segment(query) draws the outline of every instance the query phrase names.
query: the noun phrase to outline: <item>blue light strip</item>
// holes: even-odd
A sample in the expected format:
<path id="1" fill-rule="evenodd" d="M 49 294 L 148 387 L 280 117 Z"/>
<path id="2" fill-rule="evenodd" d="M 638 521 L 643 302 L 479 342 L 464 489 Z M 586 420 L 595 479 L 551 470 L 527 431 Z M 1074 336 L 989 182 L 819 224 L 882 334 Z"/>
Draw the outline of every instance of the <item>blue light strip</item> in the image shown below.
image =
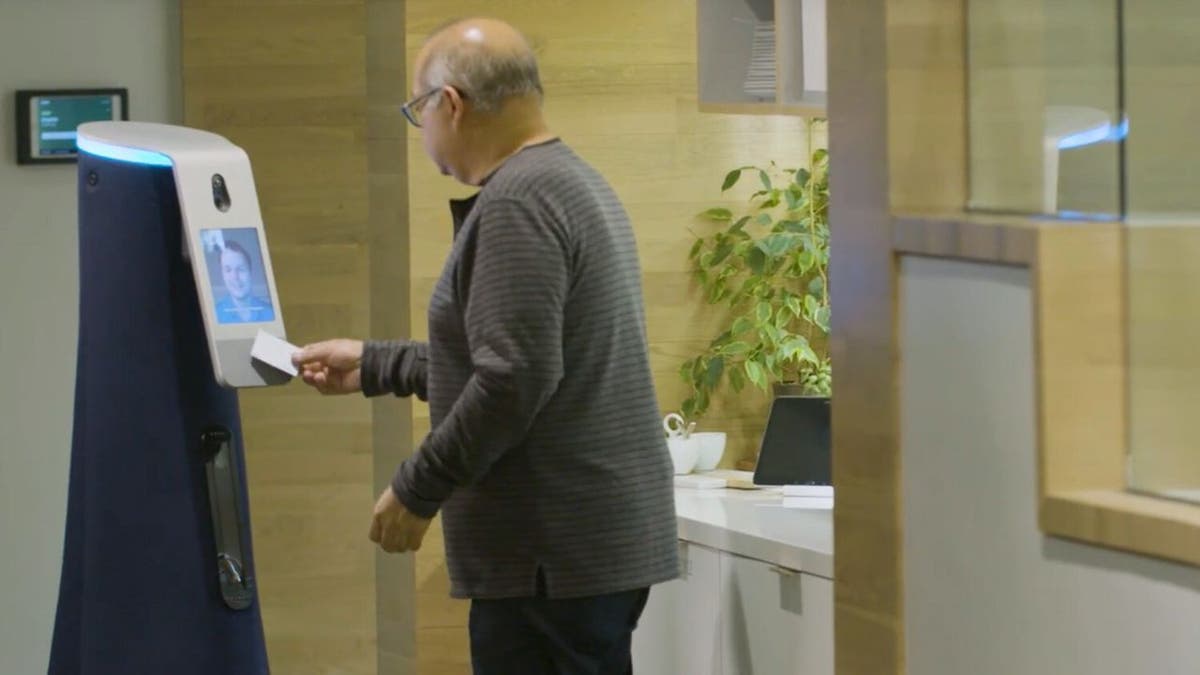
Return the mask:
<path id="1" fill-rule="evenodd" d="M 76 143 L 79 150 L 97 156 L 120 161 L 144 165 L 166 167 L 173 166 L 171 159 L 162 153 L 121 146 L 117 146 L 89 139 L 85 137 L 78 137 Z"/>
<path id="2" fill-rule="evenodd" d="M 1122 141 L 1128 134 L 1129 126 L 1128 119 L 1124 118 L 1117 126 L 1106 123 L 1083 131 L 1068 135 L 1060 139 L 1057 145 L 1060 150 L 1076 148 L 1097 143 Z"/>

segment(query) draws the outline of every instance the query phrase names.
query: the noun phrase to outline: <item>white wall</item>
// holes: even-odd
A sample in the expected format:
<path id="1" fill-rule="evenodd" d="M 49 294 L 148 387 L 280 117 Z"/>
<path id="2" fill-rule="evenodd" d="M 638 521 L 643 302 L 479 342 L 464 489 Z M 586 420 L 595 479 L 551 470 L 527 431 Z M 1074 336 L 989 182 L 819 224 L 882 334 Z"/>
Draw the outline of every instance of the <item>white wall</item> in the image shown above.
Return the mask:
<path id="1" fill-rule="evenodd" d="M 901 265 L 901 397 L 906 637 L 908 672 L 921 675 L 1129 675 L 1194 675 L 1200 672 L 1200 570 L 1041 536 L 1036 523 L 1036 493 L 1032 313 L 1029 273 L 1024 269 L 909 257 Z"/>
<path id="2" fill-rule="evenodd" d="M 15 89 L 93 86 L 126 86 L 130 91 L 131 119 L 170 122 L 181 120 L 178 0 L 0 0 L 0 369 L 0 574 L 0 674 L 45 672 L 54 617 L 62 543 L 71 429 L 77 321 L 77 257 L 75 165 L 19 167 L 15 164 L 14 93 Z"/>

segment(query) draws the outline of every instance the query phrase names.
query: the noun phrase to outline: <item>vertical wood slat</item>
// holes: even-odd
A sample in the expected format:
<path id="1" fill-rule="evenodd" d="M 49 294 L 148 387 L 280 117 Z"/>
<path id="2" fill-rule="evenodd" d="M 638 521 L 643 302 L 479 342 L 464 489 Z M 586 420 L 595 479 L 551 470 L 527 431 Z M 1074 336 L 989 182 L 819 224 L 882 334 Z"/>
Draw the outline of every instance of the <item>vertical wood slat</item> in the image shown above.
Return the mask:
<path id="1" fill-rule="evenodd" d="M 836 376 L 833 415 L 835 507 L 835 653 L 838 675 L 879 675 L 905 672 L 903 577 L 898 411 L 897 278 L 892 214 L 897 211 L 961 210 L 966 202 L 965 29 L 965 3 L 958 0 L 867 0 L 829 3 L 830 152 L 836 183 L 831 206 L 831 287 L 835 304 L 831 341 Z"/>
<path id="2" fill-rule="evenodd" d="M 380 252 L 396 250 L 396 234 L 379 237 L 384 202 L 368 188 L 372 178 L 397 180 L 403 186 L 403 162 L 377 168 L 368 164 L 368 144 L 389 142 L 384 133 L 368 134 L 368 3 L 362 0 L 314 4 L 283 4 L 261 0 L 182 0 L 182 66 L 185 124 L 222 134 L 247 151 L 253 166 L 289 340 L 296 344 L 339 335 L 365 336 L 389 299 L 403 311 L 407 289 L 374 288 L 387 275 L 369 266 L 368 243 L 380 238 Z M 273 672 L 299 673 L 376 673 L 374 549 L 365 538 L 374 494 L 372 447 L 403 432 L 403 423 L 373 427 L 371 407 L 360 399 L 321 399 L 298 382 L 284 387 L 241 392 L 254 539 L 267 644 Z"/>
<path id="3" fill-rule="evenodd" d="M 837 189 L 831 189 L 831 246 L 830 283 L 833 302 L 831 347 L 836 386 L 832 409 L 833 473 L 837 501 L 834 513 L 835 563 L 835 662 L 838 675 L 887 675 L 903 671 L 902 574 L 899 505 L 895 322 L 895 276 L 889 210 L 887 71 L 887 0 L 861 0 L 857 2 L 832 2 L 828 8 L 830 153 Z"/>

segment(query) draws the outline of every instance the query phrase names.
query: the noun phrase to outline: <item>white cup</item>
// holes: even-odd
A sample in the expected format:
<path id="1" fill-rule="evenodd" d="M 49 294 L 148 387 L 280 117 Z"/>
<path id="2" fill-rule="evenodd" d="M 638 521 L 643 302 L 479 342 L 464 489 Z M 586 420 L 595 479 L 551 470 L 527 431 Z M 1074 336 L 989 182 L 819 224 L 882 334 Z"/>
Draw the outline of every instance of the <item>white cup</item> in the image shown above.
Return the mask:
<path id="1" fill-rule="evenodd" d="M 694 469 L 696 471 L 711 471 L 717 468 L 724 454 L 727 438 L 726 432 L 695 432 L 691 434 L 691 439 L 698 440 L 699 444 L 697 459 Z"/>
<path id="2" fill-rule="evenodd" d="M 672 436 L 667 438 L 668 447 L 675 475 L 681 475 L 690 473 L 696 465 L 699 452 L 700 442 L 694 437 Z"/>

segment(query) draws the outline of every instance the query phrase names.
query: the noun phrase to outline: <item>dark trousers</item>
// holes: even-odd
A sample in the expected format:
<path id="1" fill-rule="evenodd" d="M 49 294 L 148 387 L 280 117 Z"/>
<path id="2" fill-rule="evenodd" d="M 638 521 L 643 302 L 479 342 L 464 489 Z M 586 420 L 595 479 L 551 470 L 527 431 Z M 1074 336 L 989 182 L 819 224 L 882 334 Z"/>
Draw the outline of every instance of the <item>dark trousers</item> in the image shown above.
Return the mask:
<path id="1" fill-rule="evenodd" d="M 628 675 L 632 674 L 631 653 L 631 636 L 648 598 L 649 588 L 612 594 L 568 599 L 537 597 L 494 600 L 472 600 L 469 627 L 474 675 Z"/>

